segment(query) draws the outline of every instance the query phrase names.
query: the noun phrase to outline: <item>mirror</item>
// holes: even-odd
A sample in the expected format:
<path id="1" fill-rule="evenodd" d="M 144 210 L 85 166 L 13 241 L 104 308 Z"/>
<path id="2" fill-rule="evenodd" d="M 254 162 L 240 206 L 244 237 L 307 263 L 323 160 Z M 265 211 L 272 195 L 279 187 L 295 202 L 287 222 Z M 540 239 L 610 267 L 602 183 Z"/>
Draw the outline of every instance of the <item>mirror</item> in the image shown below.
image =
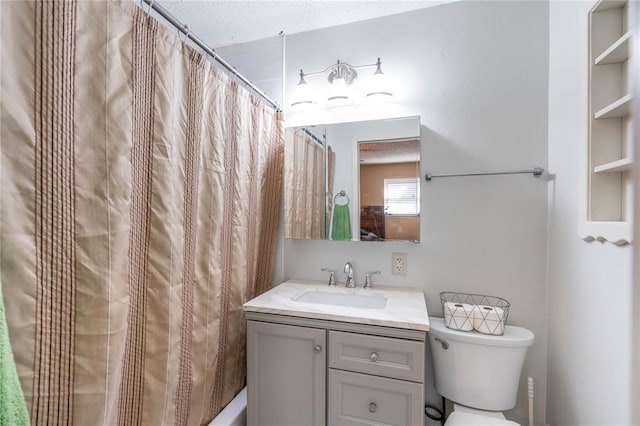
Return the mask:
<path id="1" fill-rule="evenodd" d="M 317 239 L 363 241 L 403 241 L 420 242 L 420 122 L 418 116 L 401 118 L 287 128 L 285 132 L 284 189 L 284 226 L 285 238 L 296 239 Z"/>

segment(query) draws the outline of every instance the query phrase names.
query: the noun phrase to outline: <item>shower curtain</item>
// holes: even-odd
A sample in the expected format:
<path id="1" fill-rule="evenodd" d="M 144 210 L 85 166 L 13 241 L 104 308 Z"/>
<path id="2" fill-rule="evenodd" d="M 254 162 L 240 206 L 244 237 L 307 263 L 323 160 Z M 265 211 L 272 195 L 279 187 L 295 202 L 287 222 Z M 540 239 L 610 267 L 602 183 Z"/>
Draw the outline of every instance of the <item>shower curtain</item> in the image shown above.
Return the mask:
<path id="1" fill-rule="evenodd" d="M 285 238 L 300 239 L 325 239 L 325 181 L 324 146 L 316 142 L 300 128 L 288 128 L 285 134 L 285 158 L 284 165 L 285 193 L 284 198 Z"/>
<path id="2" fill-rule="evenodd" d="M 327 192 L 326 196 L 325 233 L 325 239 L 329 240 L 329 235 L 331 223 L 331 219 L 333 215 L 334 182 L 335 180 L 335 168 L 336 154 L 329 145 L 327 152 Z"/>
<path id="3" fill-rule="evenodd" d="M 33 425 L 196 425 L 208 422 L 245 384 L 245 327 L 241 304 L 270 287 L 281 189 L 283 148 L 281 117 L 178 38 L 176 32 L 164 28 L 132 3 L 115 1 L 70 2 L 1 2 L 1 14 L 0 270 L 11 342 Z"/>

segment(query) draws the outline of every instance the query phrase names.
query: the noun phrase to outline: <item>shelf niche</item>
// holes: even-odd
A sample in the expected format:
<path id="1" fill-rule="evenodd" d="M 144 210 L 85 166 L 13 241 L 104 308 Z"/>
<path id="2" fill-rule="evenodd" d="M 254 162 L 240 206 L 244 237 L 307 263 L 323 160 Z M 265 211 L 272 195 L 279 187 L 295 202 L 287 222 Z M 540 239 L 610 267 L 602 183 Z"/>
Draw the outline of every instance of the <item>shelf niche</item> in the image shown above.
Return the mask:
<path id="1" fill-rule="evenodd" d="M 587 177 L 586 200 L 584 204 L 579 232 L 581 237 L 587 241 L 608 241 L 621 245 L 631 242 L 630 220 L 631 216 L 631 178 L 630 173 L 633 163 L 631 132 L 632 116 L 631 112 L 632 98 L 629 73 L 630 43 L 634 33 L 629 26 L 628 9 L 629 5 L 627 0 L 622 1 L 600 0 L 589 13 L 589 98 L 588 115 L 589 129 L 586 171 Z"/>

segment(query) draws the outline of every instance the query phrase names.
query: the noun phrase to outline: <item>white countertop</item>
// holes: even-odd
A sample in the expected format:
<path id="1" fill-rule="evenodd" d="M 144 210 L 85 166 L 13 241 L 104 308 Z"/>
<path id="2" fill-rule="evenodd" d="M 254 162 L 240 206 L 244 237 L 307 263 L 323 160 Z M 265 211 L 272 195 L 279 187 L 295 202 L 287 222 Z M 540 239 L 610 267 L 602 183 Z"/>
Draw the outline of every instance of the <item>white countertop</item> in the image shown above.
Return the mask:
<path id="1" fill-rule="evenodd" d="M 333 287 L 328 286 L 325 281 L 289 280 L 277 286 L 244 304 L 244 311 L 251 312 L 286 315 L 290 316 L 383 326 L 414 330 L 429 331 L 429 320 L 424 295 L 422 289 L 406 287 L 375 285 L 373 289 L 365 289 L 361 287 L 350 289 L 345 288 L 344 284 Z M 366 295 L 377 293 L 387 297 L 387 306 L 383 309 L 358 308 L 314 303 L 298 302 L 292 299 L 308 291 L 314 291 L 338 293 L 352 293 Z"/>

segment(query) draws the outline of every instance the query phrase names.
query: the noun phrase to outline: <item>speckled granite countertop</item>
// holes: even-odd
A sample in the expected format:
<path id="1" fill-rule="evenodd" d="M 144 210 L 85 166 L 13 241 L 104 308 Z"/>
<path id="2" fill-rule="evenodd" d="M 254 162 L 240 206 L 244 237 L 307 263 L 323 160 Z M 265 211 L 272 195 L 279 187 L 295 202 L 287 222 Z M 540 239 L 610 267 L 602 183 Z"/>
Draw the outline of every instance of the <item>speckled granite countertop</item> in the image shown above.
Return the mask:
<path id="1" fill-rule="evenodd" d="M 294 316 L 299 317 L 375 325 L 413 330 L 429 331 L 429 320 L 424 295 L 422 289 L 406 287 L 377 285 L 372 289 L 364 289 L 360 287 L 353 289 L 348 289 L 343 286 L 329 287 L 322 281 L 289 280 L 244 304 L 244 311 Z M 386 307 L 382 309 L 360 308 L 316 303 L 302 302 L 293 300 L 310 291 L 346 294 L 356 294 L 366 296 L 377 294 L 385 296 L 387 300 Z"/>

